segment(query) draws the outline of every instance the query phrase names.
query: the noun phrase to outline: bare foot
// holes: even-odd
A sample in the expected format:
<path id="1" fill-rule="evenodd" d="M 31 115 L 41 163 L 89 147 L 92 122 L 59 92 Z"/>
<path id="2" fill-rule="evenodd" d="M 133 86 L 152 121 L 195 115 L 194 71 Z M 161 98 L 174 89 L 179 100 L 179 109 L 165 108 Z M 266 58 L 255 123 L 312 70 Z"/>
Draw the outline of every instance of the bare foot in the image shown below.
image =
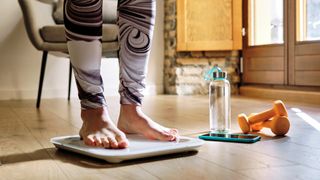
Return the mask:
<path id="1" fill-rule="evenodd" d="M 85 144 L 91 146 L 102 147 L 111 149 L 111 148 L 115 149 L 126 148 L 129 144 L 127 139 L 124 133 L 117 128 L 112 121 L 110 117 L 106 108 L 100 108 L 96 109 L 81 110 L 81 115 L 83 122 L 82 126 L 79 133 L 81 138 L 83 138 Z"/>
<path id="2" fill-rule="evenodd" d="M 141 134 L 150 139 L 156 139 L 166 141 L 172 141 L 176 139 L 178 135 L 178 131 L 175 129 L 170 129 L 162 126 L 155 122 L 143 113 L 140 106 L 132 105 L 121 105 L 121 109 L 118 124 L 118 128 L 124 132 L 127 133 L 136 133 Z"/>

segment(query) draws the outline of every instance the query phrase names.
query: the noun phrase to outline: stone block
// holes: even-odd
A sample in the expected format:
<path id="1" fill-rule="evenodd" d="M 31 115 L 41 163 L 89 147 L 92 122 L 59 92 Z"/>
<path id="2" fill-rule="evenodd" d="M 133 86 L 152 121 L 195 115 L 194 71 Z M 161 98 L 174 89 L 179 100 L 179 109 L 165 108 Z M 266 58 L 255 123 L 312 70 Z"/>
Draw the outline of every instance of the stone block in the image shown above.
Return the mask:
<path id="1" fill-rule="evenodd" d="M 233 84 L 240 83 L 240 76 L 236 75 L 233 75 L 231 78 L 231 80 Z"/>
<path id="2" fill-rule="evenodd" d="M 178 95 L 207 95 L 208 93 L 208 86 L 195 85 L 191 85 L 187 84 L 188 85 L 178 85 L 176 86 L 176 90 Z"/>
<path id="3" fill-rule="evenodd" d="M 199 67 L 189 66 L 185 66 L 181 69 L 183 69 L 182 74 L 185 75 L 193 75 L 202 76 L 203 72 L 203 68 Z"/>
<path id="4" fill-rule="evenodd" d="M 169 59 L 165 59 L 164 63 L 165 67 L 170 67 L 171 65 L 171 60 Z"/>
<path id="5" fill-rule="evenodd" d="M 210 65 L 212 66 L 217 65 L 222 68 L 226 67 L 225 66 L 226 59 L 224 58 L 209 58 Z"/>
<path id="6" fill-rule="evenodd" d="M 177 95 L 192 95 L 196 93 L 194 93 L 195 89 L 195 86 L 189 85 L 179 85 L 181 86 L 176 86 L 176 91 Z"/>
<path id="7" fill-rule="evenodd" d="M 165 24 L 164 29 L 167 30 L 175 30 L 176 28 L 176 24 L 175 20 L 169 20 L 171 21 L 167 21 Z"/>
<path id="8" fill-rule="evenodd" d="M 176 56 L 175 55 L 176 52 L 174 48 L 167 48 L 165 51 L 165 56 L 170 57 Z"/>
<path id="9" fill-rule="evenodd" d="M 171 32 L 170 30 L 168 34 L 171 39 L 172 37 L 172 40 L 176 41 L 176 31 L 175 30 L 171 30 Z"/>
<path id="10" fill-rule="evenodd" d="M 226 67 L 222 70 L 225 71 L 229 74 L 228 75 L 234 74 L 232 73 L 235 73 L 235 68 L 231 67 Z"/>
<path id="11" fill-rule="evenodd" d="M 181 85 L 182 84 L 201 84 L 202 80 L 203 81 L 205 80 L 200 76 L 191 76 L 183 75 L 179 75 L 178 77 L 177 75 L 177 79 L 176 83 Z"/>
<path id="12" fill-rule="evenodd" d="M 192 57 L 196 58 L 200 58 L 204 56 L 203 52 L 201 51 L 192 51 L 191 54 Z"/>
<path id="13" fill-rule="evenodd" d="M 177 57 L 180 58 L 190 58 L 191 57 L 191 53 L 189 52 L 184 52 L 186 51 L 182 52 L 177 52 Z"/>
<path id="14" fill-rule="evenodd" d="M 205 56 L 210 58 L 215 57 L 226 57 L 230 56 L 230 51 L 206 51 L 205 54 Z"/>
<path id="15" fill-rule="evenodd" d="M 176 76 L 182 75 L 182 70 L 183 72 L 182 68 L 178 67 L 172 69 L 173 71 L 172 70 L 173 74 L 178 75 Z"/>
<path id="16" fill-rule="evenodd" d="M 177 63 L 181 65 L 208 65 L 209 63 L 208 59 L 206 58 L 177 58 Z"/>
<path id="17" fill-rule="evenodd" d="M 165 88 L 165 93 L 168 94 L 173 94 L 173 95 L 177 94 L 176 90 L 176 86 L 168 86 L 166 87 Z"/>

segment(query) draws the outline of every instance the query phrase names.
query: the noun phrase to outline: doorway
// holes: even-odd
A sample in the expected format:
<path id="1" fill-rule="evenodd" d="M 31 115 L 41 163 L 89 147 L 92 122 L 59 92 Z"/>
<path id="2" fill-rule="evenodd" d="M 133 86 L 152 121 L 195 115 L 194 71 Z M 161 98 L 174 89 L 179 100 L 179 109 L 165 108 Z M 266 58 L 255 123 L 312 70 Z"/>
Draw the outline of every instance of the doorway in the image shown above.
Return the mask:
<path id="1" fill-rule="evenodd" d="M 243 12 L 244 26 L 245 31 L 243 41 L 243 56 L 244 60 L 243 65 L 244 69 L 243 76 L 243 83 L 248 84 L 281 85 L 282 86 L 300 86 L 315 87 L 320 86 L 320 0 L 244 0 Z"/>

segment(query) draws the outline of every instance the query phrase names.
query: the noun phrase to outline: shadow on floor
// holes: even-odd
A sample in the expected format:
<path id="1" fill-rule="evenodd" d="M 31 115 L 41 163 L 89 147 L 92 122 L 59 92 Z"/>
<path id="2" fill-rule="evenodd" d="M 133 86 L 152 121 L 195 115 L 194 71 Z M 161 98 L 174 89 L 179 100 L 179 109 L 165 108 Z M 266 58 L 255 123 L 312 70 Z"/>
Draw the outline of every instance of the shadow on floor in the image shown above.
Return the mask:
<path id="1" fill-rule="evenodd" d="M 290 137 L 285 135 L 283 136 L 279 136 L 271 135 L 267 133 L 259 132 L 250 132 L 251 134 L 255 134 L 260 136 L 261 138 L 260 142 L 261 141 L 272 141 L 279 140 L 283 141 L 283 142 L 291 140 L 290 139 Z"/>
<path id="2" fill-rule="evenodd" d="M 250 132 L 250 134 L 252 134 L 259 135 L 261 138 L 260 142 L 261 141 L 273 141 L 280 140 L 284 142 L 289 141 L 290 141 L 290 137 L 285 135 L 286 136 L 277 136 L 266 133 L 260 132 Z M 200 132 L 189 134 L 186 135 L 189 136 L 190 136 L 195 138 L 201 135 L 206 134 L 207 134 L 207 131 L 202 131 L 204 132 Z M 231 142 L 225 141 L 221 141 L 219 142 L 228 143 L 232 143 L 236 144 L 241 142 Z M 231 134 L 243 134 L 243 132 L 234 132 Z M 252 143 L 247 143 L 250 144 Z M 216 142 L 218 142 L 217 140 Z"/>
<path id="3" fill-rule="evenodd" d="M 198 151 L 192 151 L 174 154 L 165 155 L 133 160 L 125 161 L 120 163 L 114 164 L 106 162 L 106 161 L 90 157 L 75 153 L 64 150 L 53 148 L 44 148 L 46 149 L 41 149 L 28 153 L 15 154 L 4 156 L 0 156 L 0 166 L 4 166 L 8 164 L 20 163 L 25 162 L 31 161 L 46 160 L 51 160 L 60 161 L 66 163 L 68 163 L 87 168 L 114 168 L 118 167 L 134 165 L 144 163 L 180 158 L 196 155 Z"/>

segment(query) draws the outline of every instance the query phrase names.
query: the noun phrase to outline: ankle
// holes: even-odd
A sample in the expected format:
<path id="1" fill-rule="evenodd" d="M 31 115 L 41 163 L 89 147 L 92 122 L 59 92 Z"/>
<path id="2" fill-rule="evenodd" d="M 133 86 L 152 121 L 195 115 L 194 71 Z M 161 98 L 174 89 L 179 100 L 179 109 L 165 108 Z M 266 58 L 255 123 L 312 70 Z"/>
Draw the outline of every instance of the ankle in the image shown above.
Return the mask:
<path id="1" fill-rule="evenodd" d="M 101 108 L 89 109 L 82 109 L 81 112 L 81 117 L 83 121 L 84 119 L 84 121 L 88 119 L 94 119 L 107 115 L 108 117 L 108 113 L 106 108 L 104 107 L 99 107 Z"/>
<path id="2" fill-rule="evenodd" d="M 121 107 L 121 112 L 124 113 L 130 113 L 137 112 L 141 111 L 141 106 L 133 104 L 122 104 Z"/>

